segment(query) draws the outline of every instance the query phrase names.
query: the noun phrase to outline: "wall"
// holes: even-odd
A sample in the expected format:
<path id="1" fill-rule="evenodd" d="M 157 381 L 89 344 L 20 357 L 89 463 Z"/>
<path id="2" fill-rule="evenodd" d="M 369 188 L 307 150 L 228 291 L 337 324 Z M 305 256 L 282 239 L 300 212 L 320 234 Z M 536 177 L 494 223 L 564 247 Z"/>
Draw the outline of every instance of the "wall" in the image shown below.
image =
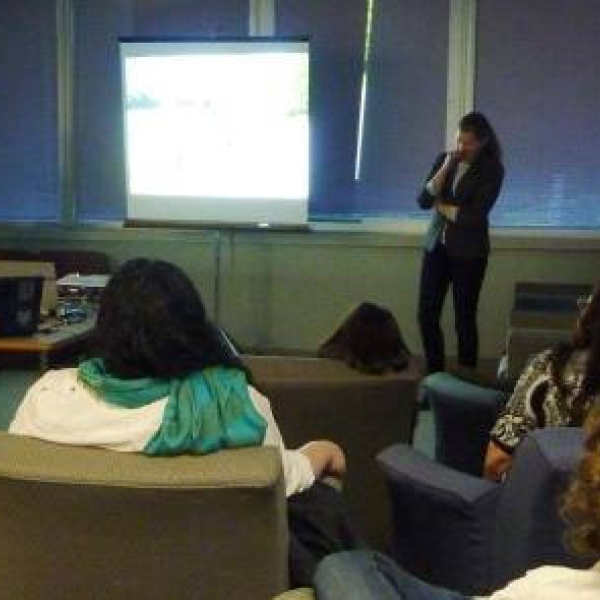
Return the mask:
<path id="1" fill-rule="evenodd" d="M 103 228 L 56 229 L 52 228 L 15 227 L 0 229 L 0 248 L 74 248 L 99 250 L 108 253 L 116 264 L 137 256 L 157 257 L 174 262 L 187 271 L 201 292 L 210 311 L 215 315 L 215 268 L 216 244 L 220 236 L 220 288 L 219 319 L 237 341 L 247 346 L 312 351 L 327 336 L 352 305 L 367 298 L 391 308 L 398 318 L 410 347 L 419 354 L 421 350 L 415 316 L 421 252 L 421 232 L 318 232 L 296 233 L 270 232 L 231 232 Z M 593 282 L 600 277 L 600 240 L 596 237 L 527 232 L 497 232 L 493 237 L 493 249 L 480 307 L 481 352 L 483 357 L 496 357 L 501 353 L 515 281 Z M 448 355 L 455 354 L 451 305 L 449 301 L 443 322 L 448 335 Z"/>

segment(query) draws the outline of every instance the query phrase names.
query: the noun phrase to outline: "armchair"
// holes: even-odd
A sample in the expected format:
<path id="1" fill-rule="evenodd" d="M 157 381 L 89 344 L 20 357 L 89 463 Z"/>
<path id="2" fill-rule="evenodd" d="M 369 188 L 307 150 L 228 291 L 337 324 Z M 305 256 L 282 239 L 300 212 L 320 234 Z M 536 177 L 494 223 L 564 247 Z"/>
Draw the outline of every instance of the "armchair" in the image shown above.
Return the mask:
<path id="1" fill-rule="evenodd" d="M 435 458 L 441 464 L 475 476 L 482 475 L 486 447 L 489 440 L 489 433 L 496 420 L 499 413 L 506 403 L 509 397 L 507 392 L 474 384 L 460 379 L 448 373 L 439 372 L 428 376 L 422 380 L 419 390 L 421 401 L 431 407 L 435 425 Z"/>
<path id="2" fill-rule="evenodd" d="M 404 568 L 427 581 L 470 595 L 486 594 L 505 585 L 529 569 L 549 563 L 583 567 L 582 562 L 567 551 L 562 542 L 564 527 L 558 515 L 558 501 L 579 458 L 583 440 L 581 429 L 556 428 L 536 431 L 527 437 L 517 451 L 513 465 L 503 483 L 497 484 L 441 465 L 408 446 L 400 444 L 388 448 L 378 455 L 379 463 L 385 474 L 392 502 L 394 549 L 396 559 Z"/>
<path id="3" fill-rule="evenodd" d="M 354 520 L 370 544 L 385 551 L 389 546 L 390 517 L 389 502 L 382 475 L 376 464 L 376 455 L 382 449 L 394 443 L 410 441 L 415 420 L 417 387 L 422 372 L 414 358 L 404 371 L 382 375 L 366 375 L 351 369 L 343 362 L 331 359 L 284 356 L 258 356 L 244 355 L 244 360 L 252 372 L 258 386 L 270 400 L 273 411 L 287 445 L 292 448 L 312 439 L 330 439 L 340 444 L 346 453 L 349 470 L 344 481 L 344 491 Z"/>
<path id="4" fill-rule="evenodd" d="M 0 432 L 0 577 L 3 598 L 69 600 L 100 598 L 108 600 L 153 599 L 175 598 L 181 600 L 198 598 L 260 600 L 273 597 L 287 588 L 287 536 L 286 509 L 280 460 L 275 448 L 250 448 L 225 451 L 203 457 L 153 457 L 53 444 Z"/>

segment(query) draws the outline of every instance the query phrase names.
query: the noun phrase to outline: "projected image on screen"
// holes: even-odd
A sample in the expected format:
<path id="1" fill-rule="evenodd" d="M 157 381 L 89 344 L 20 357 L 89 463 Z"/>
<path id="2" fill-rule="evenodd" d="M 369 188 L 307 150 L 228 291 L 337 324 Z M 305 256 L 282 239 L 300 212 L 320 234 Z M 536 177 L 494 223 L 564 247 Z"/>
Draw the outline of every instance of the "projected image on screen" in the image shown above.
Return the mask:
<path id="1" fill-rule="evenodd" d="M 264 221 L 288 223 L 305 221 L 309 186 L 308 50 L 306 44 L 211 43 L 181 45 L 170 43 L 122 44 L 125 48 L 123 69 L 129 215 L 138 218 L 241 222 Z"/>

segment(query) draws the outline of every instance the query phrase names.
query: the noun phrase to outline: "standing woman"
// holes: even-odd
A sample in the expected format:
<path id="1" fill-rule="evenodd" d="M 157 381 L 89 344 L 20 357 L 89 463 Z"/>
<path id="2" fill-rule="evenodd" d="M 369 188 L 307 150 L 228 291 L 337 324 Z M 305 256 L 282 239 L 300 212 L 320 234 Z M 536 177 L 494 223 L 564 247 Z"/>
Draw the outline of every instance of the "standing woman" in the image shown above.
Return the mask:
<path id="1" fill-rule="evenodd" d="M 461 367 L 476 368 L 478 355 L 478 337 L 476 316 L 479 296 L 486 270 L 489 251 L 489 230 L 488 215 L 499 195 L 504 175 L 501 148 L 495 133 L 485 116 L 477 112 L 471 112 L 460 120 L 455 149 L 440 155 L 436 160 L 417 202 L 424 209 L 433 209 L 433 215 L 426 236 L 420 283 L 418 314 L 428 373 L 444 370 L 445 359 L 443 334 L 440 325 L 441 312 L 448 289 L 452 283 L 455 318 L 455 327 L 458 339 L 458 362 Z"/>

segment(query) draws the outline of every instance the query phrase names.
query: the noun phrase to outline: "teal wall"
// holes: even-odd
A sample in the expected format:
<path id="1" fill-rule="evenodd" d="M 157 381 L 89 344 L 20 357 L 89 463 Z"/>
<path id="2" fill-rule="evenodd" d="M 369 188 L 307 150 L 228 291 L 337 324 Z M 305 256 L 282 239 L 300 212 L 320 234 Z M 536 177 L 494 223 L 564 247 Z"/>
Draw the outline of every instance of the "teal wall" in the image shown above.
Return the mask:
<path id="1" fill-rule="evenodd" d="M 421 252 L 421 232 L 318 232 L 296 233 L 270 232 L 233 232 L 219 234 L 213 231 L 91 228 L 66 229 L 15 227 L 0 229 L 0 247 L 32 249 L 55 248 L 91 249 L 107 252 L 115 264 L 137 256 L 156 257 L 171 261 L 182 267 L 195 282 L 211 312 L 215 314 L 215 282 L 216 248 L 220 236 L 220 320 L 238 342 L 253 347 L 290 349 L 304 351 L 313 351 L 355 303 L 367 298 L 391 308 L 398 318 L 410 347 L 419 354 L 421 350 L 415 319 L 417 290 Z M 482 356 L 492 358 L 501 354 L 515 281 L 595 282 L 600 274 L 600 238 L 569 235 L 504 232 L 493 235 L 493 249 L 482 296 L 479 315 Z M 448 337 L 448 354 L 454 354 L 454 336 L 451 310 L 445 310 L 444 324 Z"/>

